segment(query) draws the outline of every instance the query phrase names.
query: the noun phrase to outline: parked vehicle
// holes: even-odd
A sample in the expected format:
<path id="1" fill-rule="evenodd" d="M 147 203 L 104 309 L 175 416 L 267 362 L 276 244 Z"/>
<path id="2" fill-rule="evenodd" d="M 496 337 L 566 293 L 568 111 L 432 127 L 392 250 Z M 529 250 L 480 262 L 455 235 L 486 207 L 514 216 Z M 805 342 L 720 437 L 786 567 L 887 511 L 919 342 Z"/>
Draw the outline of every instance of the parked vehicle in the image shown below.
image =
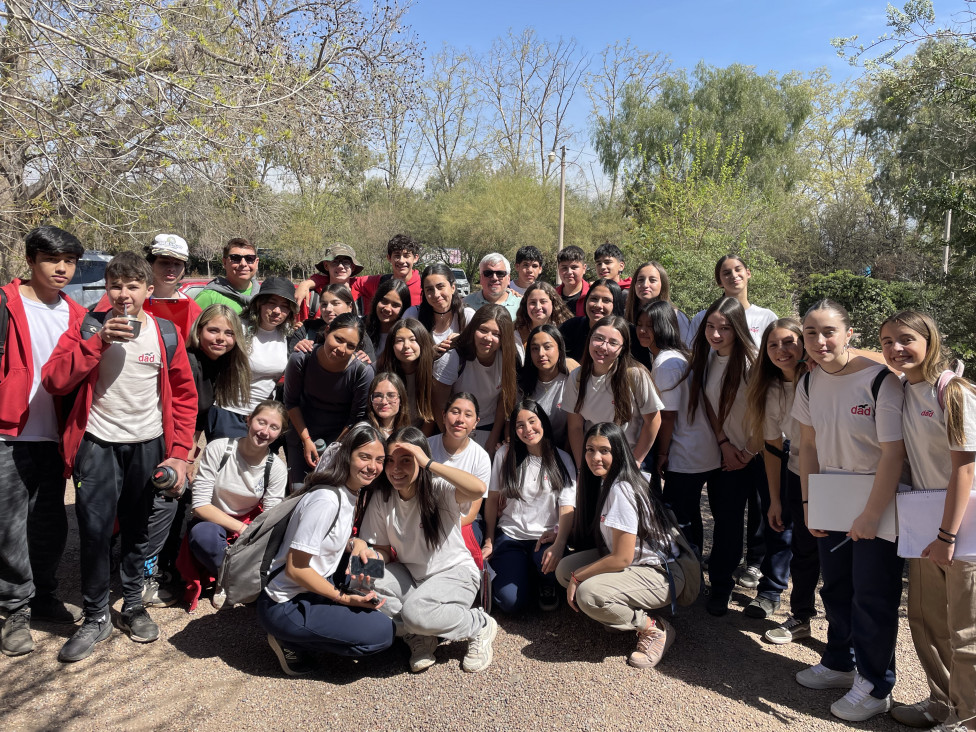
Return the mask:
<path id="1" fill-rule="evenodd" d="M 79 259 L 73 278 L 64 288 L 63 292 L 84 307 L 89 308 L 97 304 L 105 292 L 105 282 L 104 275 L 107 264 L 112 259 L 112 255 L 98 251 L 88 251 Z"/>
<path id="2" fill-rule="evenodd" d="M 470 294 L 471 286 L 469 281 L 463 269 L 456 268 L 452 268 L 458 293 L 462 298 Z"/>

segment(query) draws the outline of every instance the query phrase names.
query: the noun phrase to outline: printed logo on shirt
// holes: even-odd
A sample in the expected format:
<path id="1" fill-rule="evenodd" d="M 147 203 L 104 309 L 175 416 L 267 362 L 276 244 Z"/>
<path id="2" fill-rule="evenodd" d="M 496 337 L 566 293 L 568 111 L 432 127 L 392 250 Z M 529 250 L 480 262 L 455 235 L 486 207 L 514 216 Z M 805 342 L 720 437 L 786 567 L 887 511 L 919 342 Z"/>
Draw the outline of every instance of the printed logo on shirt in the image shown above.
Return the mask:
<path id="1" fill-rule="evenodd" d="M 606 514 L 602 514 L 600 520 L 601 523 L 605 523 Z"/>
<path id="2" fill-rule="evenodd" d="M 872 416 L 872 409 L 870 405 L 866 404 L 860 404 L 862 405 L 857 405 L 851 408 L 851 414 L 856 415 Z"/>
<path id="3" fill-rule="evenodd" d="M 152 364 L 156 363 L 156 354 L 152 352 L 149 352 L 138 355 L 138 363 Z"/>
<path id="4" fill-rule="evenodd" d="M 925 417 L 933 417 L 934 415 L 934 411 L 932 410 L 924 410 L 920 412 L 920 416 Z"/>

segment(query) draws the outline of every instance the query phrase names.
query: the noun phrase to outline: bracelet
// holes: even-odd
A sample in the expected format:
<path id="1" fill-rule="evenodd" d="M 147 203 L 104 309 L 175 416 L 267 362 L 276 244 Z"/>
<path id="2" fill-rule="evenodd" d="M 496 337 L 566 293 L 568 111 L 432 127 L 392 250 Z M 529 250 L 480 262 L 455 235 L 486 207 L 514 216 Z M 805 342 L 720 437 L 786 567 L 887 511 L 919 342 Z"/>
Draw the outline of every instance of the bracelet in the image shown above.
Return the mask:
<path id="1" fill-rule="evenodd" d="M 939 531 L 940 534 L 943 534 L 954 539 L 957 538 L 957 534 L 952 533 L 940 528 Z"/>
<path id="2" fill-rule="evenodd" d="M 425 467 L 425 470 L 429 471 L 430 469 L 431 464 L 435 461 L 431 457 Z"/>
<path id="3" fill-rule="evenodd" d="M 580 582 L 576 576 L 574 571 L 572 574 L 571 572 L 571 581 L 574 582 L 579 586 Z"/>
<path id="4" fill-rule="evenodd" d="M 730 441 L 727 437 L 725 438 L 724 438 L 717 443 L 720 448 L 723 444 L 731 442 Z"/>
<path id="5" fill-rule="evenodd" d="M 749 451 L 748 448 L 744 448 L 744 450 L 749 456 L 753 457 L 758 454 L 755 452 Z"/>
<path id="6" fill-rule="evenodd" d="M 939 536 L 938 534 L 937 539 L 945 543 L 952 545 L 956 543 L 956 539 L 947 539 L 940 535 Z"/>
<path id="7" fill-rule="evenodd" d="M 802 504 L 807 504 L 810 502 L 807 500 L 802 500 Z"/>

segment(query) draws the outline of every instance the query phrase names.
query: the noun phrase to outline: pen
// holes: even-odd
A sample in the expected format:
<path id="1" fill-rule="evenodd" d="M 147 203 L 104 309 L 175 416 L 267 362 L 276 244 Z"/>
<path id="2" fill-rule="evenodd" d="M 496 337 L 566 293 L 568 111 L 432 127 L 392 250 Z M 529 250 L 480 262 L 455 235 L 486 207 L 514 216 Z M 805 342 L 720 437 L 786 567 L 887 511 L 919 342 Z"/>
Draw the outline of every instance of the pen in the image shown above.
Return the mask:
<path id="1" fill-rule="evenodd" d="M 830 550 L 830 552 L 834 552 L 852 540 L 849 536 L 843 540 Z"/>

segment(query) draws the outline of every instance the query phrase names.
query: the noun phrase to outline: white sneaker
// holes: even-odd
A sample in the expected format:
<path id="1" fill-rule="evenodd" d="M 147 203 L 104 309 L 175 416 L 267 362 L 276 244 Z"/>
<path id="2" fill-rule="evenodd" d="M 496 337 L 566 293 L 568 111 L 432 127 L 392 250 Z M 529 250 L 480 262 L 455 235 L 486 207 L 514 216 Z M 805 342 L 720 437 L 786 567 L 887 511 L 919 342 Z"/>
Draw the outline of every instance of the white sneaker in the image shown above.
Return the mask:
<path id="1" fill-rule="evenodd" d="M 227 597 L 225 592 L 221 586 L 215 585 L 214 593 L 211 599 L 211 604 L 215 609 L 220 610 L 225 605 Z"/>
<path id="2" fill-rule="evenodd" d="M 796 681 L 803 686 L 812 689 L 832 689 L 837 688 L 850 689 L 855 680 L 856 671 L 836 671 L 828 668 L 819 663 L 796 673 Z"/>
<path id="3" fill-rule="evenodd" d="M 468 650 L 462 662 L 462 668 L 465 672 L 474 673 L 482 671 L 490 665 L 493 658 L 493 651 L 492 644 L 496 636 L 498 627 L 497 622 L 490 616 L 486 615 L 486 625 L 477 636 L 469 640 Z"/>
<path id="4" fill-rule="evenodd" d="M 439 639 L 435 636 L 424 636 L 413 634 L 404 634 L 403 639 L 410 649 L 411 653 L 409 661 L 410 671 L 414 673 L 418 673 L 423 671 L 434 665 L 436 661 L 434 653 L 439 644 Z"/>
<path id="5" fill-rule="evenodd" d="M 883 700 L 870 695 L 874 684 L 857 673 L 853 685 L 845 696 L 831 705 L 830 712 L 836 716 L 847 721 L 860 722 L 870 719 L 875 716 L 890 711 L 892 704 L 892 698 L 889 693 Z"/>

